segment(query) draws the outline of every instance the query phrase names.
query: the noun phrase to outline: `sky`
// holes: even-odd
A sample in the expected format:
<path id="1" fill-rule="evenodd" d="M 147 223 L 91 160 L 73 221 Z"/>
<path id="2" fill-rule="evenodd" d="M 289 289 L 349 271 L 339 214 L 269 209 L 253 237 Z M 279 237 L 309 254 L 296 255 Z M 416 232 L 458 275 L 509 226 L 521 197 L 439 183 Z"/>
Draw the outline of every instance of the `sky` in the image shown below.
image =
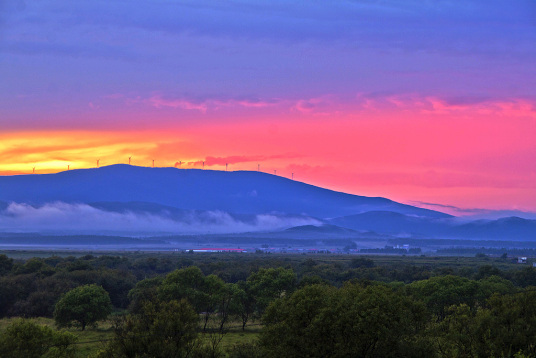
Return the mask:
<path id="1" fill-rule="evenodd" d="M 180 167 L 225 170 L 260 170 L 332 189 L 360 195 L 387 197 L 397 201 L 445 211 L 470 212 L 475 209 L 536 211 L 536 4 L 533 0 L 429 1 L 417 0 L 351 1 L 221 1 L 0 0 L 0 175 L 38 174 L 93 167 L 131 161 L 135 165 Z"/>

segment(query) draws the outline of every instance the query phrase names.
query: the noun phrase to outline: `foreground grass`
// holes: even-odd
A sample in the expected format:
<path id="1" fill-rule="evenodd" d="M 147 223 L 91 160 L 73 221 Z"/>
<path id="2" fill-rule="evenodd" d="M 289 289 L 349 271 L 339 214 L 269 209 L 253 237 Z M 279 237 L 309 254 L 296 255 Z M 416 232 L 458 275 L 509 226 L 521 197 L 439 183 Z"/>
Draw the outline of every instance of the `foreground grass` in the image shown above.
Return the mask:
<path id="1" fill-rule="evenodd" d="M 243 332 L 240 325 L 232 323 L 229 326 L 220 343 L 220 348 L 224 350 L 231 348 L 237 344 L 250 343 L 255 342 L 258 338 L 262 328 L 260 324 L 252 324 L 247 326 Z M 204 343 L 210 343 L 211 333 L 201 333 L 201 337 Z"/>
<path id="2" fill-rule="evenodd" d="M 113 335 L 111 324 L 108 320 L 100 323 L 96 328 L 89 327 L 82 331 L 80 329 L 74 328 L 63 329 L 63 330 L 71 333 L 78 337 L 76 344 L 77 350 L 77 357 L 84 358 L 93 356 L 99 349 L 103 348 L 107 341 L 111 339 Z M 53 319 L 49 318 L 40 317 L 29 319 L 33 322 L 37 324 L 50 327 L 56 329 Z M 5 318 L 0 320 L 0 332 L 4 329 L 17 318 Z"/>
<path id="3" fill-rule="evenodd" d="M 111 321 L 100 322 L 97 327 L 89 327 L 82 331 L 76 328 L 63 329 L 78 337 L 76 344 L 78 358 L 88 358 L 92 357 L 101 349 L 105 346 L 107 342 L 113 338 L 113 331 Z M 221 339 L 219 346 L 223 351 L 232 348 L 235 344 L 251 343 L 257 340 L 261 330 L 260 324 L 252 324 L 246 327 L 244 332 L 239 322 L 231 322 L 226 332 Z M 34 323 L 56 329 L 53 319 L 49 318 L 40 317 L 29 319 Z M 217 338 L 217 334 L 209 332 L 205 333 L 201 332 L 199 336 L 204 344 L 210 344 L 211 340 Z M 0 320 L 0 333 L 9 325 L 17 318 L 5 318 Z"/>

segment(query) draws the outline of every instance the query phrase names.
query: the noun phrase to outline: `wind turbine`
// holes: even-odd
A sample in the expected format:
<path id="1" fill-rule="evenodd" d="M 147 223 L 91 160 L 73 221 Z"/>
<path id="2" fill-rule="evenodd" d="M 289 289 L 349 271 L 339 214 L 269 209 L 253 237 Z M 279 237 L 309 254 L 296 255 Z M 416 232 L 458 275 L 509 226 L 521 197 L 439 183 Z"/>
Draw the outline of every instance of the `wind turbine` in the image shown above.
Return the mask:
<path id="1" fill-rule="evenodd" d="M 153 158 L 152 162 L 152 166 L 154 169 L 154 162 L 155 160 Z"/>
<path id="2" fill-rule="evenodd" d="M 97 159 L 97 168 L 99 168 L 99 163 L 100 159 Z"/>
<path id="3" fill-rule="evenodd" d="M 228 163 L 226 163 L 226 172 L 228 168 Z"/>
<path id="4" fill-rule="evenodd" d="M 33 174 L 35 174 L 35 167 L 33 167 Z"/>
<path id="5" fill-rule="evenodd" d="M 274 175 L 278 175 L 276 174 L 277 172 L 275 169 L 274 171 Z"/>
<path id="6" fill-rule="evenodd" d="M 292 180 L 294 180 L 294 173 L 292 173 Z"/>
<path id="7" fill-rule="evenodd" d="M 70 165 L 68 165 L 68 172 L 70 169 Z"/>
<path id="8" fill-rule="evenodd" d="M 258 171 L 260 171 L 260 164 L 258 164 Z"/>
<path id="9" fill-rule="evenodd" d="M 131 157 L 128 158 L 129 162 L 129 166 L 131 163 Z"/>
<path id="10" fill-rule="evenodd" d="M 202 164 L 202 169 L 204 169 L 205 163 L 205 161 L 203 161 Z"/>

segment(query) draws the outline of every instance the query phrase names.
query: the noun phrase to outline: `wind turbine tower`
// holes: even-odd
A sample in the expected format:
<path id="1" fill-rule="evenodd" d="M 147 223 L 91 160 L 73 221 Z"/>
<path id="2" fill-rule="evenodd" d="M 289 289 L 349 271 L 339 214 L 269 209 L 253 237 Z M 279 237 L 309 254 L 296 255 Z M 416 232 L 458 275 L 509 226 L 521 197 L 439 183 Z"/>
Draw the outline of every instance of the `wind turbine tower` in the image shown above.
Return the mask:
<path id="1" fill-rule="evenodd" d="M 152 166 L 154 169 L 154 162 L 155 160 L 153 158 L 152 162 Z"/>
<path id="2" fill-rule="evenodd" d="M 35 174 L 35 167 L 33 167 L 33 174 Z"/>
<path id="3" fill-rule="evenodd" d="M 294 173 L 292 173 L 292 180 L 294 180 Z"/>
<path id="4" fill-rule="evenodd" d="M 258 164 L 258 171 L 260 171 L 260 164 Z"/>
<path id="5" fill-rule="evenodd" d="M 205 161 L 203 161 L 202 164 L 202 169 L 204 169 L 205 163 Z"/>
<path id="6" fill-rule="evenodd" d="M 228 163 L 226 163 L 226 172 L 228 168 Z"/>
<path id="7" fill-rule="evenodd" d="M 97 159 L 97 168 L 99 168 L 99 163 L 100 159 Z"/>
<path id="8" fill-rule="evenodd" d="M 129 166 L 131 163 L 131 157 L 128 158 L 129 162 Z"/>

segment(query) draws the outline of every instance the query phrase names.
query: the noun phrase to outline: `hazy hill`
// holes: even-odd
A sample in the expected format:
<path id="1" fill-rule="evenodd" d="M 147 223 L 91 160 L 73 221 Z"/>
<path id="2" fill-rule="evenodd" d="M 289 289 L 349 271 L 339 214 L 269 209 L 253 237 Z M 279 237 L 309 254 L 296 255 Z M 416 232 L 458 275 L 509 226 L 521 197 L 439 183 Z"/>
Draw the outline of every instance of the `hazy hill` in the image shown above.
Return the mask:
<path id="1" fill-rule="evenodd" d="M 416 236 L 434 238 L 502 240 L 536 240 L 536 220 L 525 219 L 517 217 L 502 218 L 497 220 L 480 220 L 468 222 L 464 222 L 456 218 L 441 218 L 419 217 L 393 212 L 378 211 L 373 211 L 364 213 L 336 218 L 327 221 L 332 224 L 355 230 L 367 230 L 394 235 Z"/>
<path id="2" fill-rule="evenodd" d="M 366 197 L 337 192 L 281 177 L 260 172 L 243 171 L 231 172 L 189 169 L 139 167 L 127 165 L 114 165 L 101 168 L 74 170 L 54 174 L 7 176 L 0 177 L 0 201 L 35 204 L 40 204 L 60 201 L 70 203 L 116 202 L 122 203 L 133 202 L 152 203 L 187 210 L 218 210 L 230 213 L 255 214 L 275 212 L 289 214 L 300 214 L 322 218 L 342 216 L 376 210 L 399 212 L 404 214 L 438 218 L 448 217 L 447 214 L 402 204 L 383 198 Z"/>
<path id="3" fill-rule="evenodd" d="M 266 173 L 243 171 L 231 172 L 189 169 L 136 167 L 127 165 L 115 165 L 96 169 L 74 170 L 55 174 L 8 176 L 0 177 L 0 231 L 13 233 L 36 232 L 47 234 L 75 234 L 141 236 L 168 235 L 246 233 L 251 237 L 270 237 L 284 239 L 343 238 L 347 239 L 378 238 L 395 236 L 428 238 L 510 240 L 532 240 L 536 238 L 536 221 L 516 217 L 465 222 L 443 213 L 402 204 L 383 198 L 366 197 L 337 192 Z"/>
<path id="4" fill-rule="evenodd" d="M 325 225 L 314 226 L 316 225 L 305 225 L 293 227 L 285 230 L 285 232 L 289 233 L 304 234 L 317 234 L 340 235 L 347 235 L 349 236 L 359 234 L 355 231 L 350 229 L 337 226 L 324 224 Z"/>
<path id="5" fill-rule="evenodd" d="M 452 237 L 461 238 L 481 239 L 522 240 L 536 240 L 536 220 L 532 220 L 515 217 L 509 217 L 496 220 L 479 220 L 453 227 L 449 232 Z"/>
<path id="6" fill-rule="evenodd" d="M 330 223 L 336 225 L 356 230 L 367 230 L 398 235 L 399 234 L 426 235 L 438 236 L 450 228 L 453 222 L 450 218 L 435 218 L 407 215 L 401 213 L 389 211 L 372 211 L 364 213 L 336 218 L 328 220 Z"/>

